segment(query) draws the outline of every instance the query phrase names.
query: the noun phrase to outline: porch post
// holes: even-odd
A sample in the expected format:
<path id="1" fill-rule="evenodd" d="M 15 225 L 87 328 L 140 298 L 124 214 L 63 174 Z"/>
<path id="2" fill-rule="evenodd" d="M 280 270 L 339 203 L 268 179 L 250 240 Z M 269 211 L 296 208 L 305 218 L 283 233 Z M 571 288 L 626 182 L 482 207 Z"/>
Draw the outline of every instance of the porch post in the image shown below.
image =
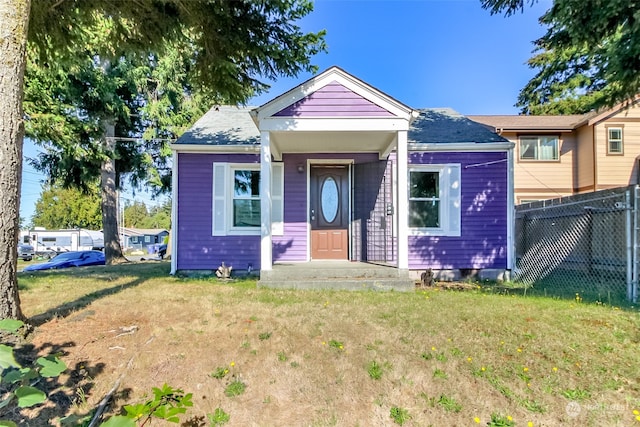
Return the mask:
<path id="1" fill-rule="evenodd" d="M 408 146 L 407 137 L 408 131 L 402 130 L 397 133 L 397 157 L 396 161 L 397 165 L 396 169 L 397 173 L 397 203 L 396 216 L 398 233 L 397 238 L 398 269 L 408 270 L 408 175 Z"/>
<path id="2" fill-rule="evenodd" d="M 261 131 L 261 137 L 260 160 L 260 198 L 261 220 L 261 236 L 260 269 L 263 271 L 272 270 L 272 243 L 271 224 L 272 220 L 271 209 L 271 169 L 272 167 L 271 158 L 270 135 L 268 131 Z"/>

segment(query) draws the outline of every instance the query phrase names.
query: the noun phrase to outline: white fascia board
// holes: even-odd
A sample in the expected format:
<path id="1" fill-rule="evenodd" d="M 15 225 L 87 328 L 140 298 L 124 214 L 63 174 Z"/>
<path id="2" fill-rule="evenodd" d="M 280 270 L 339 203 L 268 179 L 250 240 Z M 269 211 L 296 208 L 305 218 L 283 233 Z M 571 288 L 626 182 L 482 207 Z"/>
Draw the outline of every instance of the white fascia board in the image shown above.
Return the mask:
<path id="1" fill-rule="evenodd" d="M 178 253 L 177 249 L 178 245 L 178 207 L 177 209 L 178 201 L 178 177 L 179 173 L 178 168 L 178 153 L 173 149 L 172 156 L 173 160 L 172 177 L 172 199 L 174 202 L 171 207 L 171 235 L 170 239 L 171 249 L 171 264 L 170 275 L 175 275 L 177 271 L 178 257 Z"/>
<path id="2" fill-rule="evenodd" d="M 476 151 L 480 152 L 493 151 L 505 151 L 512 150 L 515 144 L 510 142 L 502 142 L 500 143 L 410 143 L 408 148 L 410 152 L 414 151 L 418 152 L 423 151 L 445 151 L 449 152 L 458 151 Z"/>
<path id="3" fill-rule="evenodd" d="M 393 99 L 362 81 L 335 67 L 333 67 L 328 70 L 304 83 L 281 95 L 270 102 L 256 109 L 252 116 L 257 124 L 258 123 L 314 92 L 334 81 L 338 82 L 355 93 L 383 108 L 398 117 L 407 120 L 412 120 L 414 114 L 414 110 Z"/>
<path id="4" fill-rule="evenodd" d="M 224 154 L 251 153 L 260 153 L 260 145 L 212 145 L 190 144 L 171 144 L 171 149 L 176 152 L 195 153 L 207 154 L 208 153 Z"/>
<path id="5" fill-rule="evenodd" d="M 329 117 L 325 118 L 306 118 L 302 119 L 280 118 L 268 118 L 261 121 L 260 126 L 260 131 L 362 131 L 397 131 L 408 130 L 409 124 L 408 120 L 392 117 L 366 117 L 358 118 L 348 117 L 342 118 Z"/>

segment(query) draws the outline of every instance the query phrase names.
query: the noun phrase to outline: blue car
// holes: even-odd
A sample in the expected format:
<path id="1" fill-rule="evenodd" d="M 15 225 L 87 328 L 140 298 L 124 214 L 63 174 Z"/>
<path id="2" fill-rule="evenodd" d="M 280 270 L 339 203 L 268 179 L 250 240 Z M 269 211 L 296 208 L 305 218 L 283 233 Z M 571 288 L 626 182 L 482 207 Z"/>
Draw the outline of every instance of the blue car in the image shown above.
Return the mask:
<path id="1" fill-rule="evenodd" d="M 103 252 L 93 250 L 91 251 L 85 251 L 67 252 L 59 254 L 47 262 L 43 263 L 30 265 L 24 268 L 23 271 L 33 271 L 53 269 L 60 269 L 64 268 L 86 266 L 105 265 L 105 257 Z"/>

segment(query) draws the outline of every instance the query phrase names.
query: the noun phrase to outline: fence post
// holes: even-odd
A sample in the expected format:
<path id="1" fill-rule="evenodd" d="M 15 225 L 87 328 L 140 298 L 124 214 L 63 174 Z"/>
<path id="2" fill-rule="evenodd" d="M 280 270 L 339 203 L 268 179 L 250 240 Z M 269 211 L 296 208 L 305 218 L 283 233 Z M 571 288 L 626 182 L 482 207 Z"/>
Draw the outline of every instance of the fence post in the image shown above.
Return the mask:
<path id="1" fill-rule="evenodd" d="M 625 206 L 624 206 L 626 214 L 625 226 L 626 232 L 627 262 L 627 300 L 633 303 L 633 261 L 634 263 L 633 254 L 632 221 L 631 200 L 630 192 L 628 189 L 625 193 Z"/>
<path id="2" fill-rule="evenodd" d="M 632 260 L 633 264 L 632 275 L 633 286 L 632 295 L 632 301 L 634 304 L 637 302 L 638 292 L 638 253 L 639 235 L 638 237 L 639 229 L 638 217 L 639 211 L 638 207 L 639 201 L 639 197 L 640 185 L 634 186 L 633 211 L 632 210 L 633 218 L 633 224 L 632 231 L 633 243 Z"/>

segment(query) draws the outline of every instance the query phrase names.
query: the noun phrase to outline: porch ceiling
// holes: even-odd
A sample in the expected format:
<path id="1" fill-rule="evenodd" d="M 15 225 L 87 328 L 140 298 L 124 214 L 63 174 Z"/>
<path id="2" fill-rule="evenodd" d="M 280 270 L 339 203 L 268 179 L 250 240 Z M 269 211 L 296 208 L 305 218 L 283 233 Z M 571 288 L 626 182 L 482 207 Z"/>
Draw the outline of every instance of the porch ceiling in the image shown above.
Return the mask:
<path id="1" fill-rule="evenodd" d="M 319 152 L 327 153 L 348 152 L 377 152 L 381 154 L 389 152 L 391 145 L 395 143 L 396 132 L 384 131 L 342 131 L 338 132 L 332 131 L 322 132 L 312 131 L 314 132 L 299 131 L 295 132 L 271 132 L 271 143 L 276 146 L 279 153 L 296 153 Z"/>

